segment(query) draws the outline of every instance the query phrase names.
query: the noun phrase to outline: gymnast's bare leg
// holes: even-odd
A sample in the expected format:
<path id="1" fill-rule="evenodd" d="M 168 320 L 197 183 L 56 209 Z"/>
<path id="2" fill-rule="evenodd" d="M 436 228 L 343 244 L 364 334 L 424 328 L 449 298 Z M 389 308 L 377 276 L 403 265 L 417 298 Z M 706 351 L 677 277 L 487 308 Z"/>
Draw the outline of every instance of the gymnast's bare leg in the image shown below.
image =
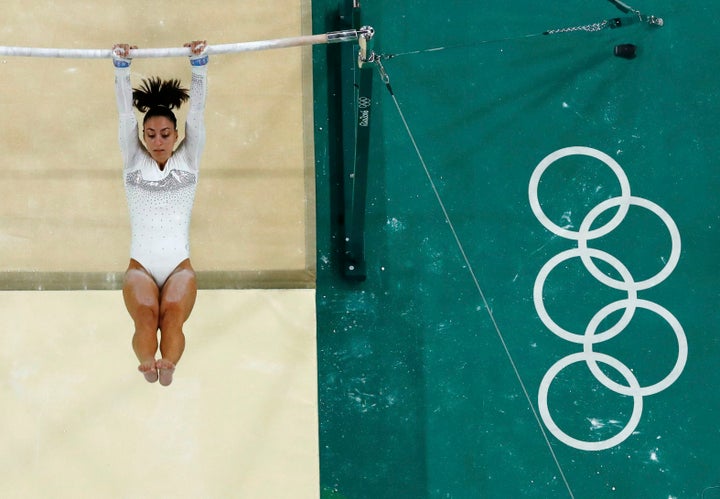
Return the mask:
<path id="1" fill-rule="evenodd" d="M 160 291 L 159 313 L 159 326 L 161 334 L 160 345 L 161 358 L 156 364 L 159 375 L 160 383 L 165 386 L 171 383 L 174 370 L 182 355 L 185 347 L 185 336 L 182 329 L 194 306 L 197 294 L 196 276 L 188 258 L 178 266 L 168 278 Z"/>
<path id="2" fill-rule="evenodd" d="M 135 331 L 132 341 L 133 349 L 140 363 L 139 368 L 149 383 L 159 380 L 165 387 L 171 383 L 174 370 L 183 353 L 185 345 L 185 337 L 182 329 L 183 325 L 190 315 L 196 299 L 197 289 L 195 273 L 188 258 L 181 262 L 160 288 L 144 268 L 132 258 L 125 275 L 123 290 L 124 301 L 135 326 Z M 158 345 L 160 349 L 161 358 L 156 360 Z M 158 344 L 158 328 L 161 332 Z"/>

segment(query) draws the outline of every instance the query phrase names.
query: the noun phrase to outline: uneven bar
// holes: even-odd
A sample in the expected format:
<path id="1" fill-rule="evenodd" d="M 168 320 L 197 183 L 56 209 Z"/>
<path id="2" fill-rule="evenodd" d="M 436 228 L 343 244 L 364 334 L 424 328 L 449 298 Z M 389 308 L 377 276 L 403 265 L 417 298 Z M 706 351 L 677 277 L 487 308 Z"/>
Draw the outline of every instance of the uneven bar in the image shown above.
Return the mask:
<path id="1" fill-rule="evenodd" d="M 227 44 L 209 45 L 206 50 L 208 55 L 245 52 L 323 44 L 355 41 L 368 30 L 349 30 L 313 35 Z M 73 49 L 0 46 L 0 56 L 36 57 L 47 58 L 113 58 L 113 53 L 111 49 Z M 191 56 L 189 47 L 176 47 L 174 48 L 158 48 L 134 49 L 130 51 L 130 58 L 154 58 Z"/>

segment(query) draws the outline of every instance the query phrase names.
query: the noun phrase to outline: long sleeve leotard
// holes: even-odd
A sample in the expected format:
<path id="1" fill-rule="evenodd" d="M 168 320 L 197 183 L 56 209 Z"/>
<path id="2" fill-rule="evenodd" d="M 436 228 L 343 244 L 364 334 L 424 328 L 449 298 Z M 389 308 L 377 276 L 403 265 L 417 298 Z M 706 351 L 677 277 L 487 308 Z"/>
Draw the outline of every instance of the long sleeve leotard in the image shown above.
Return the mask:
<path id="1" fill-rule="evenodd" d="M 162 170 L 139 140 L 137 119 L 133 107 L 130 68 L 115 68 L 115 85 L 119 119 L 119 140 L 123 163 L 123 173 L 131 226 L 131 244 L 130 257 L 140 263 L 153 277 L 160 288 L 176 266 L 190 256 L 189 233 L 191 215 L 198 179 L 199 163 L 205 142 L 204 114 L 207 83 L 207 66 L 192 66 L 189 107 L 185 129 L 185 136 Z"/>

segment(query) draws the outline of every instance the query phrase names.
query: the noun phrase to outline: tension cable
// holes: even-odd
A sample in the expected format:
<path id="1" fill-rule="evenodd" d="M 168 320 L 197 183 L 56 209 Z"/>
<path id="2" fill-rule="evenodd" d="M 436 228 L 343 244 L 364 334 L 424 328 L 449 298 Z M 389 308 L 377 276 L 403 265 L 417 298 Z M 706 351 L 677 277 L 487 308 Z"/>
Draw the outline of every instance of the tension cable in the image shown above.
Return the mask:
<path id="1" fill-rule="evenodd" d="M 622 12 L 631 15 L 622 17 L 611 18 L 588 24 L 550 29 L 542 32 L 518 36 L 483 40 L 462 44 L 429 48 L 403 52 L 384 54 L 379 54 L 375 56 L 378 60 L 387 60 L 402 56 L 441 51 L 445 50 L 474 47 L 489 44 L 514 41 L 550 35 L 578 32 L 598 32 L 610 29 L 615 29 L 636 24 L 646 24 L 653 27 L 661 27 L 665 24 L 663 19 L 654 15 L 647 15 L 619 0 L 608 0 Z"/>

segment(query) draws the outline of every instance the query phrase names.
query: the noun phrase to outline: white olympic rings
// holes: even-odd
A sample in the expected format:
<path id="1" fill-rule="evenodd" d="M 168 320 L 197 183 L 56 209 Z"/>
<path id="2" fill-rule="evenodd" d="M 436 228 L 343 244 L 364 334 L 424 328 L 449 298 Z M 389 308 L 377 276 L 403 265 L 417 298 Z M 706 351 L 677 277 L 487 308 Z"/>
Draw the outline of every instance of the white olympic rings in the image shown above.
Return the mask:
<path id="1" fill-rule="evenodd" d="M 630 436 L 640 422 L 644 396 L 655 394 L 667 388 L 679 378 L 687 361 L 688 346 L 684 330 L 675 316 L 665 308 L 652 302 L 638 298 L 638 291 L 649 289 L 663 282 L 673 271 L 678 263 L 681 251 L 680 233 L 674 221 L 666 211 L 651 201 L 631 195 L 629 181 L 624 171 L 615 160 L 603 152 L 587 147 L 574 146 L 558 150 L 545 157 L 537 166 L 531 176 L 529 184 L 529 201 L 533 212 L 542 225 L 554 234 L 577 242 L 577 247 L 555 255 L 540 269 L 534 285 L 533 300 L 539 318 L 550 331 L 564 340 L 583 345 L 583 351 L 566 356 L 549 368 L 541 381 L 538 394 L 539 412 L 549 431 L 566 445 L 582 450 L 594 451 L 607 449 L 619 444 Z M 575 362 L 585 362 L 597 381 L 610 390 L 633 398 L 633 410 L 627 425 L 611 438 L 600 441 L 579 440 L 567 434 L 554 422 L 548 407 L 548 394 L 550 386 L 559 372 Z M 620 195 L 602 202 L 589 211 L 576 232 L 555 224 L 543 211 L 538 196 L 538 187 L 543 174 L 556 160 L 573 155 L 583 155 L 598 159 L 614 172 L 620 185 Z M 663 318 L 672 328 L 677 340 L 678 356 L 675 364 L 665 378 L 649 386 L 642 386 L 630 369 L 617 359 L 593 350 L 593 346 L 616 336 L 628 326 L 638 308 L 648 310 Z M 562 262 L 576 257 L 580 258 L 587 271 L 598 281 L 612 288 L 625 291 L 628 297 L 603 306 L 592 318 L 583 333 L 574 333 L 563 328 L 550 317 L 544 302 L 544 286 L 549 273 Z M 638 206 L 653 212 L 665 225 L 670 235 L 671 251 L 666 263 L 658 273 L 644 280 L 636 281 L 626 266 L 615 257 L 603 251 L 588 247 L 588 241 L 608 234 L 621 224 L 631 206 Z M 623 385 L 609 378 L 598 366 L 598 362 L 608 365 L 618 371 L 625 379 L 628 385 Z M 618 211 L 606 224 L 591 231 L 592 225 L 601 214 L 616 206 Z M 624 308 L 619 321 L 604 331 L 597 331 L 599 325 L 611 314 Z M 594 262 L 595 258 L 612 266 L 621 279 L 615 279 L 602 272 Z"/>
<path id="2" fill-rule="evenodd" d="M 360 97 L 358 100 L 358 105 L 360 109 L 366 109 L 370 107 L 372 102 L 370 98 L 366 97 Z"/>

